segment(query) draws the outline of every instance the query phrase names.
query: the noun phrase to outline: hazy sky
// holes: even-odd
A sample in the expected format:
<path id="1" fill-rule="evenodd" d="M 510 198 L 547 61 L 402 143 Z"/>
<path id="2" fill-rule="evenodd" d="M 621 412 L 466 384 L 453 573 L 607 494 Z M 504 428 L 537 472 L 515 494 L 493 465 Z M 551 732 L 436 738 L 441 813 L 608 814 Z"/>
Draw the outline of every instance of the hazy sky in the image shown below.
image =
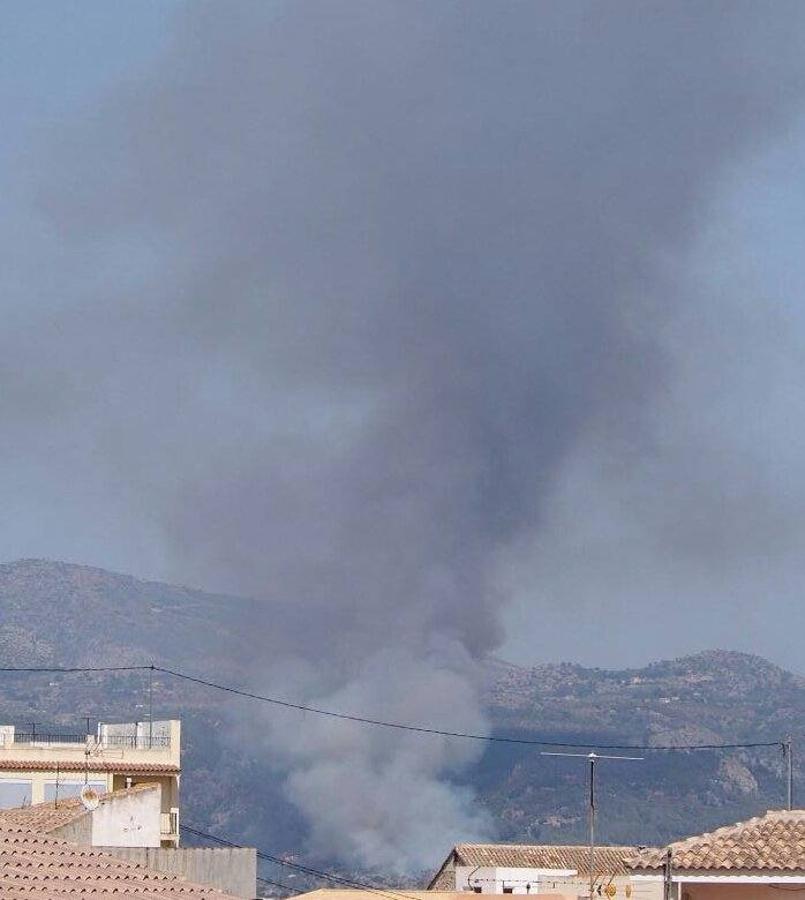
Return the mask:
<path id="1" fill-rule="evenodd" d="M 333 708 L 475 732 L 488 727 L 478 692 L 479 662 L 490 653 L 528 662 L 557 659 L 620 667 L 715 646 L 751 650 L 802 671 L 805 475 L 805 318 L 801 240 L 805 210 L 805 5 L 799 0 L 481 2 L 462 0 L 127 3 L 24 1 L 0 5 L 2 252 L 0 275 L 1 556 L 60 558 L 255 597 L 253 631 L 263 642 L 243 677 L 262 689 Z M 414 869 L 431 863 L 433 845 L 494 835 L 494 824 L 453 777 L 480 749 L 318 721 L 301 738 L 274 715 L 238 718 L 281 769 L 283 789 L 309 822 L 311 851 L 369 865 Z"/>
<path id="2" fill-rule="evenodd" d="M 6 2 L 0 18 L 0 157 L 3 195 L 1 556 L 51 556 L 211 588 L 293 596 L 298 605 L 388 624 L 376 608 L 411 605 L 412 636 L 446 621 L 463 647 L 526 661 L 565 658 L 614 667 L 714 646 L 751 649 L 800 670 L 805 482 L 805 309 L 803 305 L 803 15 L 797 3 L 596 4 L 304 3 Z"/>

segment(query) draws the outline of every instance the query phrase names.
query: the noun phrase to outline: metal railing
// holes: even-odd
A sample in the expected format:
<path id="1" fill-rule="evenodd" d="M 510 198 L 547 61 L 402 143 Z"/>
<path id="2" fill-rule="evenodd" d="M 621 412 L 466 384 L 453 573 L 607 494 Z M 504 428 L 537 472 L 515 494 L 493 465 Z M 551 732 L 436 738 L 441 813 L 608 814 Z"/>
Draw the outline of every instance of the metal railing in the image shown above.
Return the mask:
<path id="1" fill-rule="evenodd" d="M 66 745 L 75 746 L 97 741 L 97 736 L 74 732 L 40 731 L 16 731 L 11 732 L 0 732 L 0 747 L 7 747 L 15 745 L 53 746 Z M 170 748 L 171 744 L 170 735 L 166 734 L 104 734 L 99 742 L 100 746 L 114 748 L 125 748 L 141 750 Z"/>
<path id="2" fill-rule="evenodd" d="M 167 813 L 161 813 L 161 824 L 160 831 L 162 836 L 171 837 L 179 836 L 179 812 L 177 808 L 173 808 Z"/>
<path id="3" fill-rule="evenodd" d="M 33 732 L 19 732 L 15 731 L 13 735 L 13 744 L 35 744 L 40 745 L 63 744 L 84 744 L 86 741 L 86 736 L 81 734 L 69 733 Z M 2 743 L 12 743 L 6 739 L 11 736 L 9 734 Z"/>
<path id="4" fill-rule="evenodd" d="M 150 736 L 146 734 L 132 735 L 134 734 L 124 735 L 107 735 L 102 737 L 101 743 L 103 746 L 116 747 L 122 747 L 136 749 L 140 749 L 163 748 L 170 747 L 170 735 L 156 735 Z"/>

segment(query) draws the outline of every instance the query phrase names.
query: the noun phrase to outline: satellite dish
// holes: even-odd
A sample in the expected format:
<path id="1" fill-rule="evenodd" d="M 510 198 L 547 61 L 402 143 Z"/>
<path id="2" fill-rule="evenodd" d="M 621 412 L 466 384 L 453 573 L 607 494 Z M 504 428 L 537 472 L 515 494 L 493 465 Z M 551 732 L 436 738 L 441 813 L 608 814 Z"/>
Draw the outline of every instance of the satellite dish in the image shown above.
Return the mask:
<path id="1" fill-rule="evenodd" d="M 98 808 L 100 801 L 100 796 L 98 792 L 88 784 L 85 784 L 82 788 L 80 794 L 80 798 L 83 805 L 87 810 L 92 811 Z"/>

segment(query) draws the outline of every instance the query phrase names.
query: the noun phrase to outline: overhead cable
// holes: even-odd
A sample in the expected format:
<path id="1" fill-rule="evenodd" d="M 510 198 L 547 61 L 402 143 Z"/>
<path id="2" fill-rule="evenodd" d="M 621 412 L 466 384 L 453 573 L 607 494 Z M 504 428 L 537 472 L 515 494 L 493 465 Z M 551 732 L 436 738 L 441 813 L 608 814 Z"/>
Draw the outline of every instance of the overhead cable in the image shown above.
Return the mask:
<path id="1" fill-rule="evenodd" d="M 788 738 L 769 741 L 661 745 L 641 744 L 615 744 L 527 738 L 456 731 L 409 723 L 399 722 L 340 712 L 265 695 L 187 674 L 180 671 L 153 664 L 130 666 L 85 667 L 0 667 L 0 672 L 17 673 L 46 673 L 65 674 L 102 672 L 155 671 L 191 683 L 226 693 L 284 708 L 365 725 L 436 736 L 495 743 L 588 750 L 652 751 L 657 752 L 753 749 L 785 746 Z"/>
<path id="2" fill-rule="evenodd" d="M 298 863 L 295 863 L 264 851 L 257 849 L 256 854 L 258 859 L 296 870 L 316 877 L 358 889 L 365 890 L 393 900 L 417 900 L 412 895 L 391 889 L 381 888 Z M 184 831 L 197 837 L 231 848 L 242 848 L 242 845 L 236 843 L 193 827 L 182 822 L 180 827 Z"/>
<path id="3" fill-rule="evenodd" d="M 114 672 L 124 672 L 154 670 L 156 666 L 150 665 L 124 665 L 126 666 L 70 667 L 57 667 L 49 666 L 27 667 L 5 666 L 0 667 L 0 672 L 9 673 L 44 673 L 63 674 L 86 673 L 101 672 L 99 673 Z"/>
<path id="4" fill-rule="evenodd" d="M 653 745 L 584 743 L 490 735 L 446 730 L 407 723 L 403 723 L 338 712 L 258 694 L 192 676 L 160 666 L 154 666 L 155 670 L 183 680 L 246 698 L 308 713 L 369 725 L 433 735 L 481 741 L 539 746 L 564 747 L 579 749 L 590 749 L 662 751 L 741 749 L 768 747 L 779 747 L 783 742 L 779 740 L 736 743 L 685 745 Z"/>

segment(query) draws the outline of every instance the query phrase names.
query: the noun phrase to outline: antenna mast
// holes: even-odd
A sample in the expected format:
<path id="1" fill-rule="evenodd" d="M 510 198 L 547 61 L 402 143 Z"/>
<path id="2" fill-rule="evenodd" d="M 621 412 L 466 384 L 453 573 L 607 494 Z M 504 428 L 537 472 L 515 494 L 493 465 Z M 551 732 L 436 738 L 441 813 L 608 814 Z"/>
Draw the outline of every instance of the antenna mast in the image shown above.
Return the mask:
<path id="1" fill-rule="evenodd" d="M 783 743 L 783 753 L 787 762 L 787 807 L 789 810 L 793 809 L 793 741 L 790 735 Z"/>
<path id="2" fill-rule="evenodd" d="M 592 752 L 588 754 L 544 751 L 540 755 L 582 758 L 587 760 L 589 764 L 589 803 L 588 807 L 589 823 L 589 900 L 593 900 L 595 877 L 595 817 L 596 811 L 595 772 L 596 762 L 601 759 L 627 761 L 640 761 L 645 757 L 618 756 L 602 755 Z"/>
<path id="3" fill-rule="evenodd" d="M 149 669 L 148 696 L 148 709 L 149 731 L 148 746 L 151 750 L 153 746 L 153 675 L 154 667 L 152 663 Z M 136 743 L 136 735 L 135 737 L 135 745 Z"/>

